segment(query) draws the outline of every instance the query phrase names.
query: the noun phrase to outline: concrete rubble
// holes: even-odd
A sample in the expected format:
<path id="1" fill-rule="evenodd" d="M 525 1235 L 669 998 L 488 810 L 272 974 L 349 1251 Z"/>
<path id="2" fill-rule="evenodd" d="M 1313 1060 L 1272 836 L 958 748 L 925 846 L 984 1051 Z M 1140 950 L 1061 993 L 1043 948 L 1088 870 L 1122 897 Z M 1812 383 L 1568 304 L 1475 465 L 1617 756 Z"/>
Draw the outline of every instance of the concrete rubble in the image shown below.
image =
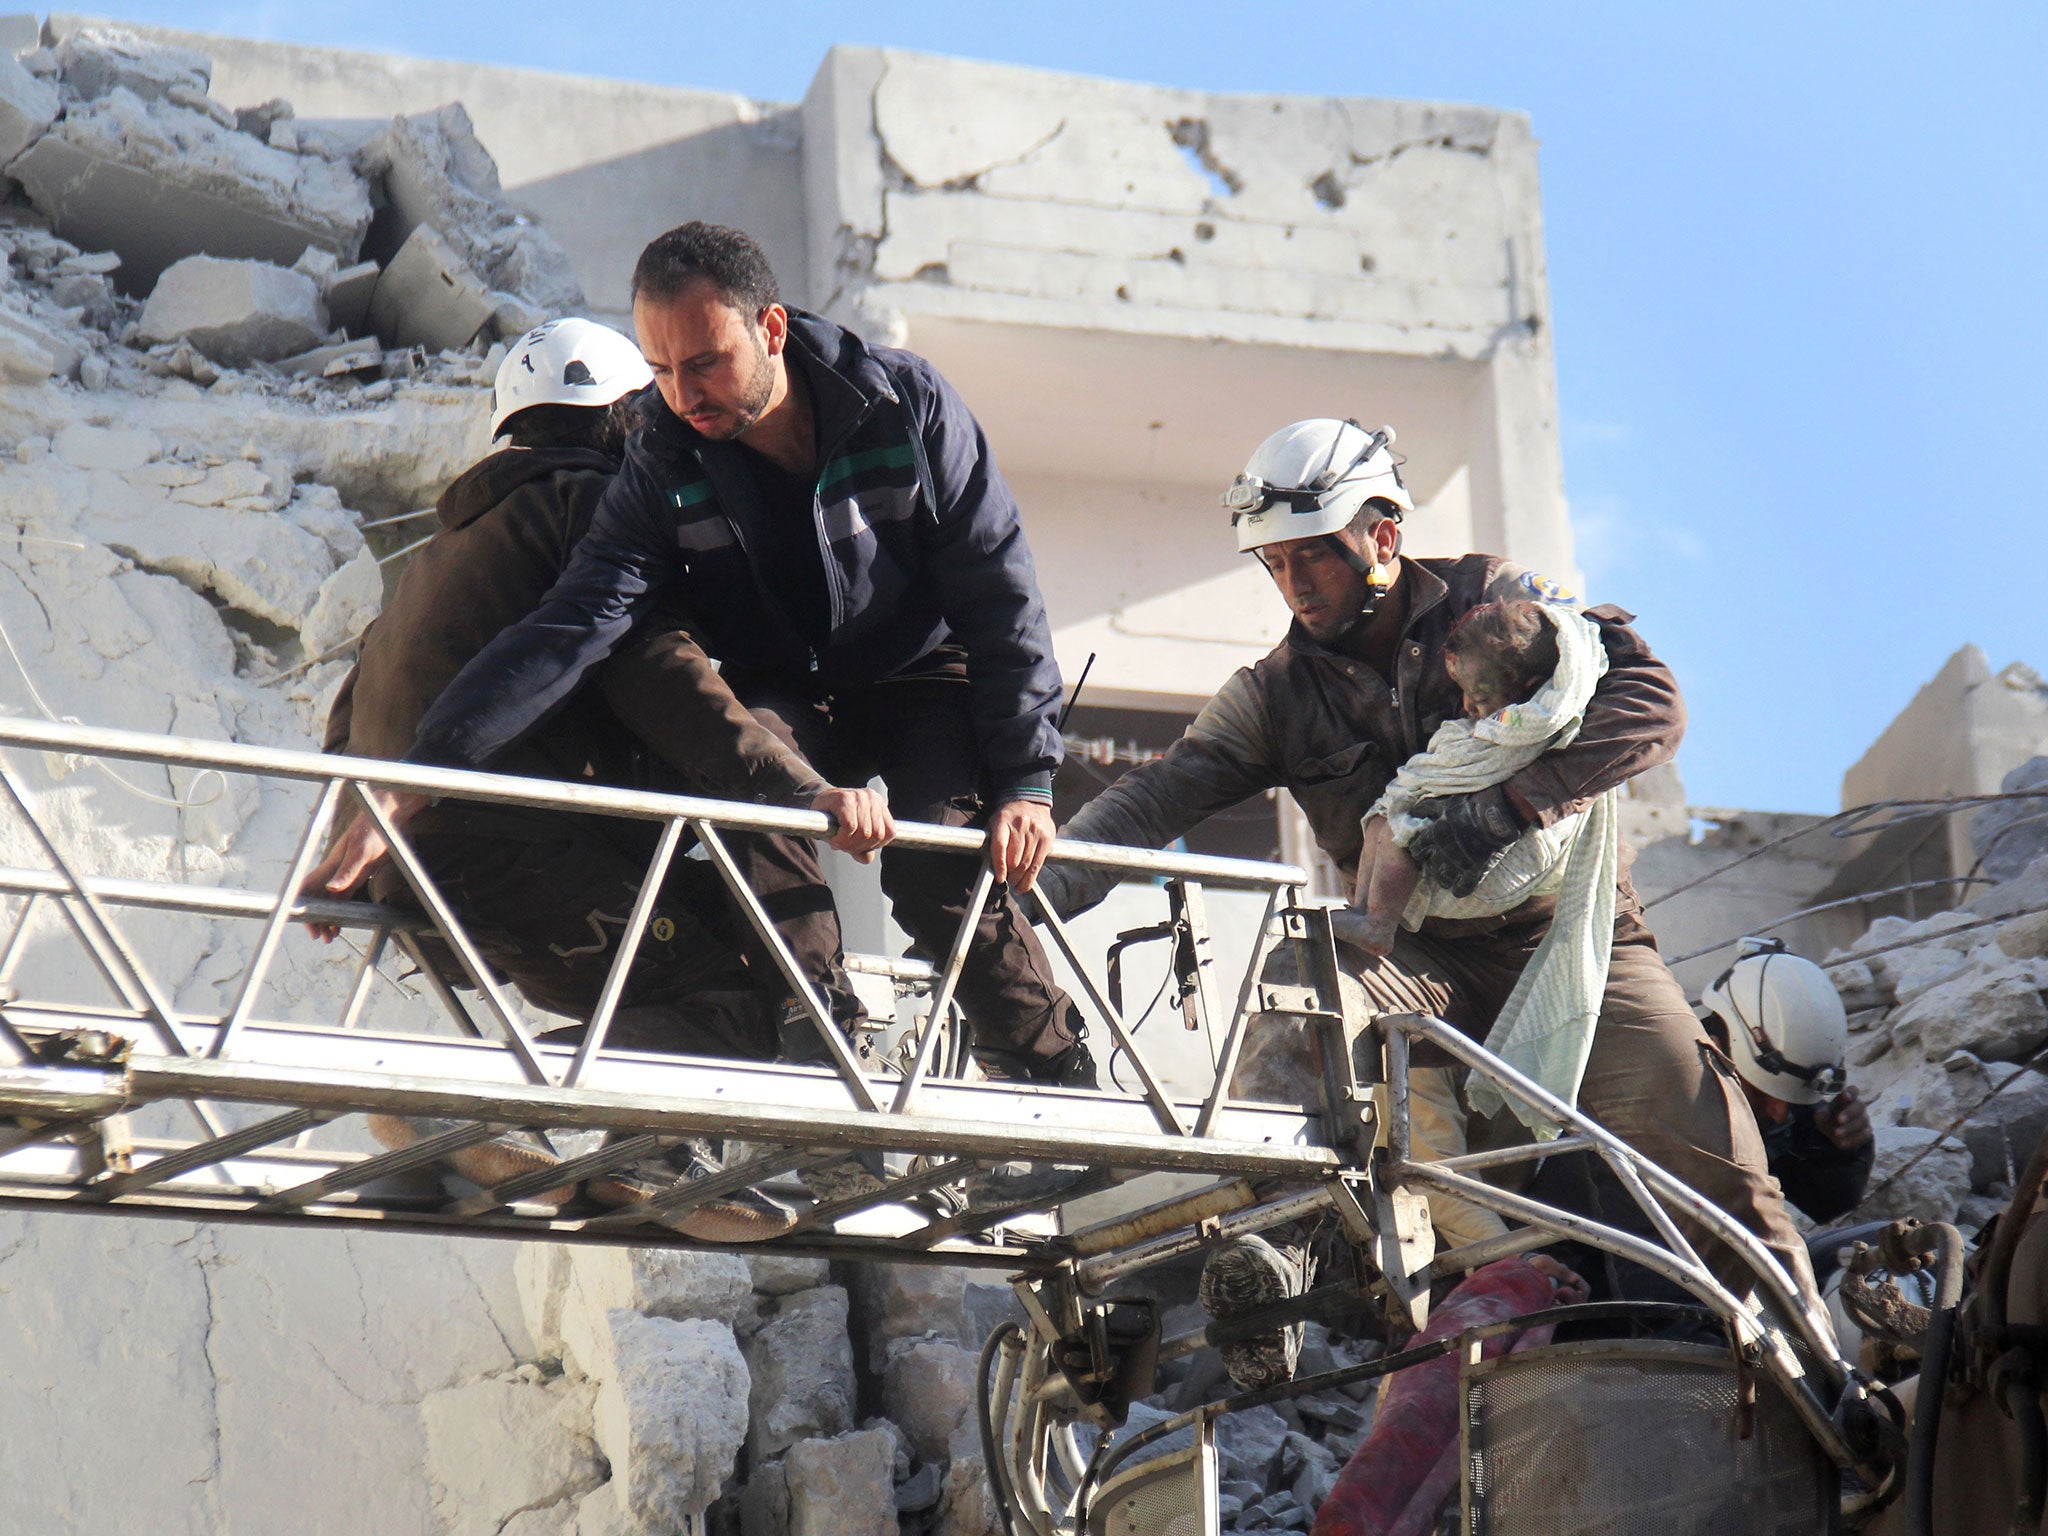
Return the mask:
<path id="1" fill-rule="evenodd" d="M 1914 921 L 1883 917 L 1825 962 L 1851 1016 L 1850 1078 L 1868 1098 L 1879 1147 L 1869 1195 L 1857 1216 L 1981 1222 L 2010 1192 L 2011 1181 L 2048 1125 L 2048 1075 L 2039 1070 L 2043 1046 L 2048 1043 L 2048 911 L 2048 865 L 2040 855 L 2016 870 L 1989 855 L 2024 842 L 2027 801 L 1994 806 L 2005 814 L 1973 821 L 1972 834 L 1987 871 L 2003 869 L 2005 876 L 1961 908 Z M 2025 789 L 2048 780 L 2048 759 L 2037 758 L 2015 770 L 2007 785 Z"/>
<path id="2" fill-rule="evenodd" d="M 503 196 L 495 165 L 459 103 L 392 121 L 301 122 L 281 99 L 235 109 L 208 96 L 211 68 L 205 56 L 110 27 L 89 26 L 17 58 L 0 55 L 0 160 L 14 195 L 0 207 L 0 227 L 17 279 L 0 298 L 0 373 L 26 383 L 50 376 L 135 388 L 138 374 L 216 385 L 225 370 L 253 370 L 237 387 L 288 388 L 304 379 L 349 394 L 386 381 L 475 377 L 489 349 L 552 316 L 583 310 L 584 298 L 562 246 Z"/>

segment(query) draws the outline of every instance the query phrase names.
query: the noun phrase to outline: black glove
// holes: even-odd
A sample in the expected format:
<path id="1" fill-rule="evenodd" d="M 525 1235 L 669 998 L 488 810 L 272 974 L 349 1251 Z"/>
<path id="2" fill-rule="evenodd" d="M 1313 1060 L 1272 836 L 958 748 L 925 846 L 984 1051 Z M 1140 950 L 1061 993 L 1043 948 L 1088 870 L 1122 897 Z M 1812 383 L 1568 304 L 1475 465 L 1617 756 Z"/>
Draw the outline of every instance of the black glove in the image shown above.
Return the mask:
<path id="1" fill-rule="evenodd" d="M 1430 817 L 1427 825 L 1413 836 L 1406 850 L 1412 858 L 1455 898 L 1469 897 L 1527 825 L 1502 786 L 1495 785 L 1469 794 L 1415 805 L 1413 814 Z"/>

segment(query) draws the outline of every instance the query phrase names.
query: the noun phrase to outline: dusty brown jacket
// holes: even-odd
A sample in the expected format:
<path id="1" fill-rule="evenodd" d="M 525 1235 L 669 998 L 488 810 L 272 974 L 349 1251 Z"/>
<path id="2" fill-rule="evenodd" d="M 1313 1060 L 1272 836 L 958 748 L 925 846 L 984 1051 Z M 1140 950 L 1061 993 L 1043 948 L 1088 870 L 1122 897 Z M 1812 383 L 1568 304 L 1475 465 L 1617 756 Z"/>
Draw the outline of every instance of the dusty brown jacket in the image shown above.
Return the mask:
<path id="1" fill-rule="evenodd" d="M 1320 645 L 1297 625 L 1263 660 L 1234 674 L 1161 759 L 1132 770 L 1085 806 L 1063 830 L 1064 837 L 1115 844 L 1160 847 L 1209 816 L 1264 790 L 1283 786 L 1298 800 L 1322 849 L 1351 881 L 1361 846 L 1360 822 L 1402 763 L 1425 747 L 1438 726 L 1462 712 L 1461 694 L 1443 665 L 1443 643 L 1456 619 L 1483 602 L 1548 595 L 1542 578 L 1498 557 L 1474 554 L 1454 559 L 1402 559 L 1408 606 L 1391 687 L 1370 665 Z M 1674 679 L 1629 626 L 1633 615 L 1607 605 L 1586 611 L 1599 625 L 1611 665 L 1595 690 L 1582 730 L 1568 746 L 1552 749 L 1506 782 L 1513 796 L 1547 825 L 1581 807 L 1592 797 L 1673 756 L 1684 729 L 1684 709 Z M 1104 895 L 1108 882 L 1091 882 L 1075 868 L 1053 869 L 1050 891 L 1063 910 L 1078 910 Z"/>
<path id="2" fill-rule="evenodd" d="M 612 460 L 587 449 L 513 447 L 479 461 L 449 486 L 437 503 L 438 531 L 410 560 L 385 611 L 365 632 L 357 665 L 344 681 L 328 717 L 324 750 L 389 759 L 403 758 L 428 707 L 473 655 L 507 625 L 530 613 L 566 566 L 612 476 Z M 604 700 L 581 693 L 492 765 L 498 772 L 630 784 L 633 738 L 691 773 L 691 789 L 725 798 L 804 804 L 824 786 L 824 781 L 732 699 L 701 650 L 682 635 L 658 626 L 614 657 L 597 679 Z"/>

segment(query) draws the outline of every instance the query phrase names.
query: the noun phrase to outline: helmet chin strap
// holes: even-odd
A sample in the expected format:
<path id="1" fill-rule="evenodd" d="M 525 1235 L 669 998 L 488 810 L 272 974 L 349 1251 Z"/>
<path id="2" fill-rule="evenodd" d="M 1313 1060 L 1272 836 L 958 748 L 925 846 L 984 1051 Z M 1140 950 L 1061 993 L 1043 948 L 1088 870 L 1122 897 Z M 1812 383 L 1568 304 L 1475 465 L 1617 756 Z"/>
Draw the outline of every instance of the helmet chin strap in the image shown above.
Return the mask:
<path id="1" fill-rule="evenodd" d="M 1392 584 L 1380 579 L 1378 565 L 1364 556 L 1336 532 L 1324 536 L 1326 543 L 1335 550 L 1347 565 L 1366 580 L 1366 595 L 1359 608 L 1338 633 L 1339 640 L 1348 638 L 1373 617 Z M 1396 551 L 1398 554 L 1398 529 Z"/>

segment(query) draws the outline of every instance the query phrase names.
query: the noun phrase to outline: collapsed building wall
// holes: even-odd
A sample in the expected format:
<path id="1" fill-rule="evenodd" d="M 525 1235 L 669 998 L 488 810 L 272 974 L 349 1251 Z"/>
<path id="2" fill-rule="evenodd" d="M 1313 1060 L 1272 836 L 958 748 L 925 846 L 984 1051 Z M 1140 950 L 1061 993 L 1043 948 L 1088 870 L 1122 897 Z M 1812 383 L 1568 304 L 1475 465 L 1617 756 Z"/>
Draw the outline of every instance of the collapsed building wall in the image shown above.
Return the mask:
<path id="1" fill-rule="evenodd" d="M 362 526 L 416 511 L 484 448 L 484 391 L 501 341 L 535 319 L 623 289 L 619 266 L 590 268 L 590 230 L 530 213 L 587 206 L 589 167 L 504 175 L 433 69 L 346 61 L 314 107 L 220 84 L 285 71 L 268 44 L 227 55 L 57 18 L 0 60 L 0 146 L 11 182 L 0 205 L 0 705 L 16 712 L 274 746 L 309 742 L 396 552 L 425 525 Z M 969 1411 L 972 1351 L 1010 1301 L 968 1272 L 294 1232 L 0 1214 L 0 1409 L 10 1426 L 0 1523 L 10 1529 L 634 1536 L 685 1529 L 711 1506 L 749 1536 L 900 1531 L 986 1536 L 995 1529 Z M 1351 222 L 1266 284 L 1268 311 L 1233 312 L 1241 359 L 1337 389 L 1343 360 L 1304 363 L 1333 239 L 1371 239 L 1394 276 L 1433 260 L 1414 228 L 1375 226 L 1374 198 L 1444 199 L 1499 186 L 1534 197 L 1527 125 L 1476 109 L 1327 114 L 1314 167 L 1288 181 L 1299 144 L 1267 145 L 1251 108 L 1170 91 L 1071 103 L 1102 143 L 1140 120 L 1148 232 L 1179 219 L 1204 250 L 1133 255 L 1122 201 L 1090 209 L 1071 163 L 1057 77 L 1027 78 L 1028 109 L 999 125 L 1032 152 L 1013 165 L 918 125 L 905 90 L 966 102 L 988 74 L 854 49 L 831 60 L 807 119 L 841 94 L 883 111 L 797 145 L 796 111 L 646 99 L 688 130 L 624 153 L 613 192 L 691 167 L 769 166 L 777 198 L 834 143 L 875 178 L 833 192 L 830 258 L 883 325 L 985 326 L 1008 307 L 1030 353 L 1059 314 L 1189 348 L 1254 243 L 1310 208 Z M 1858 1067 L 1880 1097 L 1886 1168 L 1926 1150 L 1906 1202 L 1924 1216 L 1990 1199 L 2042 1093 L 2037 1073 L 2007 1088 L 1993 1138 L 1941 1141 L 1944 1112 L 2048 1036 L 2024 1000 L 2047 962 L 2022 919 L 1933 948 L 1949 971 L 1878 955 L 1837 968 L 1858 1009 Z M 1523 460 L 1491 483 L 1537 486 L 1531 549 L 1557 546 L 1563 511 L 1544 444 L 1548 368 L 1534 202 L 1514 202 L 1511 242 L 1454 270 L 1456 324 L 1423 324 L 1435 296 L 1366 295 L 1389 309 L 1347 322 L 1409 332 L 1371 387 L 1487 400 L 1478 453 Z M 274 888 L 291 859 L 283 805 L 207 778 L 42 759 L 22 766 L 70 841 L 108 873 Z M 1226 1510 L 1239 1528 L 1300 1527 L 1370 1422 L 1363 1390 L 1230 1417 L 1222 1427 Z M 140 920 L 130 930 L 187 1009 L 220 1009 L 250 936 L 225 925 Z M 1697 838 L 1677 792 L 1639 795 L 1646 890 L 1777 832 L 1729 819 Z M 1168 609 L 1114 595 L 1074 605 L 1134 642 L 1132 678 L 1230 605 L 1173 572 Z M 345 987 L 348 957 L 287 951 L 267 1002 L 286 1018 Z M 1214 1395 L 1214 1357 L 1175 1363 L 1137 1424 Z M 1056 262 L 1017 232 L 1061 206 L 1098 247 Z M 1471 466 L 1438 475 L 1435 506 L 1473 527 Z M 1759 870 L 1743 899 L 1765 908 L 1824 870 Z M 532 79 L 492 79 L 476 122 L 505 122 Z M 1026 357 L 1049 378 L 1101 352 L 1088 340 Z M 1358 1343 L 1317 1330 L 1309 1367 L 1356 1359 Z M 602 92 L 583 82 L 573 116 L 594 134 Z M 1200 430 L 1200 396 L 1177 401 L 1176 431 Z M 390 111 L 365 117 L 362 96 L 387 77 Z M 404 1001 L 380 992 L 370 1023 L 401 1021 Z M 11 826 L 0 860 L 38 862 Z M 1056 421 L 1033 452 L 1064 446 Z"/>

